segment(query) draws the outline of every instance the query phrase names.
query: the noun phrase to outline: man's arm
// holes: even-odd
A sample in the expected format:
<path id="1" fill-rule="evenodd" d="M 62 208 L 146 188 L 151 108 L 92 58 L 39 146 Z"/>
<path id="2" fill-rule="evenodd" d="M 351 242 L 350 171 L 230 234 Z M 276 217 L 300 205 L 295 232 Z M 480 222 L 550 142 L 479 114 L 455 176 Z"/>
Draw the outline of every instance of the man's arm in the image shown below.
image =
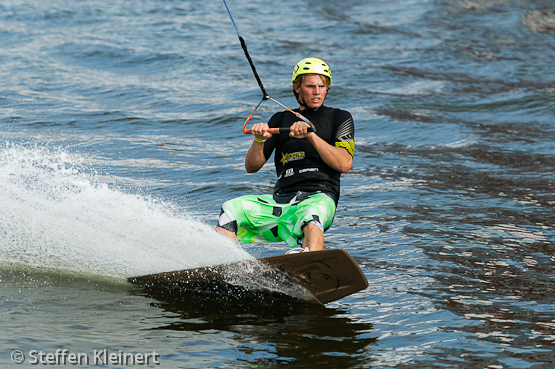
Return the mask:
<path id="1" fill-rule="evenodd" d="M 330 167 L 342 173 L 345 173 L 351 169 L 353 162 L 353 158 L 345 148 L 341 147 L 336 147 L 329 144 L 313 132 L 307 134 L 306 138 L 311 142 L 318 152 L 323 161 Z"/>
<path id="2" fill-rule="evenodd" d="M 257 123 L 251 128 L 252 134 L 255 134 L 255 140 L 252 143 L 247 153 L 245 160 L 245 168 L 248 173 L 254 173 L 261 169 L 267 160 L 264 154 L 264 142 L 258 142 L 256 139 L 261 140 L 266 140 L 273 135 L 267 132 L 269 126 L 265 123 Z"/>

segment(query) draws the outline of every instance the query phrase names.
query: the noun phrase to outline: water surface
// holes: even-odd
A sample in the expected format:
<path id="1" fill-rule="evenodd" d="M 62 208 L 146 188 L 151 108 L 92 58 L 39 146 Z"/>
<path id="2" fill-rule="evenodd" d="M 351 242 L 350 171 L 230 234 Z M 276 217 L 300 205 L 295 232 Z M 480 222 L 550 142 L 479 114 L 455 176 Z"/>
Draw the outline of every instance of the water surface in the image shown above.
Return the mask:
<path id="1" fill-rule="evenodd" d="M 552 62 L 555 56 L 555 6 L 547 1 L 488 0 L 248 2 L 228 2 L 269 95 L 289 106 L 296 105 L 289 86 L 291 66 L 305 56 L 321 57 L 331 66 L 334 83 L 325 104 L 350 110 L 356 120 L 356 154 L 353 169 L 342 177 L 342 195 L 334 225 L 326 235 L 328 248 L 343 248 L 357 260 L 370 282 L 369 289 L 322 307 L 263 299 L 223 298 L 140 289 L 124 281 L 130 276 L 279 254 L 287 249 L 281 244 L 234 245 L 213 232 L 221 203 L 232 196 L 270 191 L 276 176 L 270 164 L 257 174 L 246 175 L 242 161 L 252 138 L 241 135 L 242 122 L 262 98 L 222 2 L 180 1 L 7 1 L 0 2 L 0 238 L 1 364 L 10 368 L 12 350 L 54 352 L 61 348 L 90 355 L 96 350 L 160 354 L 161 368 L 225 368 L 289 366 L 303 368 L 552 368 L 555 364 L 554 260 L 555 83 Z M 265 121 L 281 107 L 264 101 L 254 120 Z"/>

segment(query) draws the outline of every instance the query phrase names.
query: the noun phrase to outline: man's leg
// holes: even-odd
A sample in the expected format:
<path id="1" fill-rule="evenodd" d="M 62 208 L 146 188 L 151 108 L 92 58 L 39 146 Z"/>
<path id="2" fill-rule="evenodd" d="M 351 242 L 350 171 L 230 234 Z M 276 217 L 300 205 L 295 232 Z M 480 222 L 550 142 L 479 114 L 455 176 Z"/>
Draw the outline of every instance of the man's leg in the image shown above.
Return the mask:
<path id="1" fill-rule="evenodd" d="M 312 222 L 308 224 L 303 228 L 304 237 L 302 247 L 303 249 L 308 248 L 309 252 L 310 251 L 324 250 L 324 235 L 322 229 L 315 224 Z"/>
<path id="2" fill-rule="evenodd" d="M 298 207 L 296 219 L 303 222 L 301 229 L 303 233 L 302 248 L 309 251 L 324 250 L 324 231 L 328 229 L 332 224 L 336 209 L 334 200 L 326 194 L 321 193 L 317 193 L 302 201 Z"/>
<path id="3" fill-rule="evenodd" d="M 279 204 L 274 204 L 272 195 L 246 195 L 226 201 L 223 205 L 216 228 L 216 232 L 225 236 L 233 240 L 239 240 L 246 243 L 259 241 L 266 242 L 275 242 L 281 240 L 277 234 L 279 209 Z"/>
<path id="4" fill-rule="evenodd" d="M 235 220 L 231 220 L 228 215 L 224 212 L 223 207 L 216 227 L 216 232 L 229 238 L 232 240 L 237 240 L 236 232 L 237 234 L 237 223 Z"/>
<path id="5" fill-rule="evenodd" d="M 235 233 L 225 229 L 218 226 L 215 228 L 216 232 L 229 238 L 232 240 L 236 240 L 237 237 Z"/>

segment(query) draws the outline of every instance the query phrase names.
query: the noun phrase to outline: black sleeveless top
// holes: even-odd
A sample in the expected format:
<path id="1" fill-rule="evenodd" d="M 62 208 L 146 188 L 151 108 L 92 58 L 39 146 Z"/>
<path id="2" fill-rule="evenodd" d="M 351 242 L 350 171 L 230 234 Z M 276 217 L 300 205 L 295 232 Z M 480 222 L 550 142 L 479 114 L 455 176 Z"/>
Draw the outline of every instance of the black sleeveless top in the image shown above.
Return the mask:
<path id="1" fill-rule="evenodd" d="M 274 190 L 275 195 L 298 192 L 296 191 L 312 192 L 321 191 L 331 196 L 337 204 L 340 193 L 340 177 L 341 173 L 326 165 L 308 139 L 298 139 L 290 137 L 286 134 L 274 135 L 265 142 L 264 153 L 267 161 L 275 150 L 274 160 L 278 178 Z M 323 106 L 316 110 L 306 109 L 302 111 L 296 110 L 311 121 L 315 126 L 317 135 L 331 145 L 346 148 L 352 156 L 354 152 L 354 122 L 350 113 L 343 110 Z M 268 123 L 270 128 L 283 127 L 289 127 L 300 119 L 290 112 L 286 111 L 274 114 Z"/>

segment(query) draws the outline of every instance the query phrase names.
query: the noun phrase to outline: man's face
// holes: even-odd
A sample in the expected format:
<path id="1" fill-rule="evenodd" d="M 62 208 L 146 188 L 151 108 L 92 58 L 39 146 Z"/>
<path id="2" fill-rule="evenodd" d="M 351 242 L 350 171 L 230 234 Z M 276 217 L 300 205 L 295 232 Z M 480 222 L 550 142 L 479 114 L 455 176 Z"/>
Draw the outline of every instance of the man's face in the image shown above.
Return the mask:
<path id="1" fill-rule="evenodd" d="M 309 108 L 314 109 L 321 107 L 323 103 L 327 93 L 327 87 L 324 79 L 322 76 L 315 74 L 310 74 L 305 76 L 303 81 L 301 85 L 297 88 L 295 88 L 295 92 L 299 95 L 299 99 L 306 104 Z"/>

